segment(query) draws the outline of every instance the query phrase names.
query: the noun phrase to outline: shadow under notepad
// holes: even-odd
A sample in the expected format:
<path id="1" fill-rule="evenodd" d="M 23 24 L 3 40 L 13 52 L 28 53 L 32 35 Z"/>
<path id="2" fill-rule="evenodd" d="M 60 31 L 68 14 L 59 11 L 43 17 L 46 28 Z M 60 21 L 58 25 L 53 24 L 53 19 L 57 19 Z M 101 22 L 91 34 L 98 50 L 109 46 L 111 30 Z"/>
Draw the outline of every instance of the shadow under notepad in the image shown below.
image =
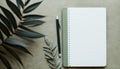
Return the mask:
<path id="1" fill-rule="evenodd" d="M 105 69 L 105 67 L 75 67 L 69 68 L 65 67 L 64 69 Z"/>

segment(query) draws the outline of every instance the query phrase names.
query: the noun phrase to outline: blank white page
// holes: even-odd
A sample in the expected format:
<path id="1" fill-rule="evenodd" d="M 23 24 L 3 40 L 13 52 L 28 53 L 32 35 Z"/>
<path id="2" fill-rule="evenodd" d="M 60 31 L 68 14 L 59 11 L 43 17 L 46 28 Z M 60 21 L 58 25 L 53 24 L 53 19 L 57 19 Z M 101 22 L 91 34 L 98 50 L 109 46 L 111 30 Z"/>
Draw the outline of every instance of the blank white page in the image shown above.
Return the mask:
<path id="1" fill-rule="evenodd" d="M 67 14 L 68 14 L 68 44 L 68 66 L 75 67 L 101 67 L 106 65 L 106 9 L 104 8 L 68 8 Z"/>

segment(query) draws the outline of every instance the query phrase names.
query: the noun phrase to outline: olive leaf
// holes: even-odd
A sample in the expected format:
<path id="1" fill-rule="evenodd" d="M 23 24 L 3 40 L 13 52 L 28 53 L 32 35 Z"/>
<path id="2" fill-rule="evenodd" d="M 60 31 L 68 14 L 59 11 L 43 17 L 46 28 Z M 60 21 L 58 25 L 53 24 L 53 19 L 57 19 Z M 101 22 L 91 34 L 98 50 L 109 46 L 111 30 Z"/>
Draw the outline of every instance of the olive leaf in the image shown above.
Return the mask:
<path id="1" fill-rule="evenodd" d="M 20 9 L 20 7 L 24 8 L 24 4 L 23 4 L 22 0 L 16 0 L 18 8 L 19 7 Z"/>
<path id="2" fill-rule="evenodd" d="M 12 69 L 12 65 L 11 67 L 9 60 L 8 62 L 8 59 L 5 58 L 7 57 L 5 57 L 0 54 L 0 59 L 7 68 L 8 69 Z"/>
<path id="3" fill-rule="evenodd" d="M 37 32 L 32 31 L 34 32 L 30 31 L 26 31 L 20 30 L 18 29 L 15 34 L 18 36 L 22 37 L 33 38 L 39 38 L 44 37 L 44 35 Z"/>
<path id="4" fill-rule="evenodd" d="M 10 36 L 10 33 L 7 27 L 1 22 L 0 23 L 0 28 L 3 33 L 8 37 Z"/>
<path id="5" fill-rule="evenodd" d="M 15 51 L 10 48 L 4 44 L 3 45 L 3 46 L 6 50 L 7 51 L 19 62 L 22 66 L 24 66 L 20 58 Z"/>
<path id="6" fill-rule="evenodd" d="M 28 0 L 25 2 L 25 6 L 31 1 L 29 0 Z"/>
<path id="7" fill-rule="evenodd" d="M 58 55 L 58 50 L 57 46 L 55 46 L 52 44 L 54 43 L 49 40 L 47 40 L 49 39 L 45 37 L 44 39 L 47 46 L 43 47 L 44 51 L 45 57 L 48 63 L 50 68 L 53 69 L 61 69 L 61 64 L 60 59 Z"/>
<path id="8" fill-rule="evenodd" d="M 8 8 L 3 7 L 5 6 L 0 5 L 0 11 L 3 13 L 0 13 L 0 48 L 1 46 L 0 51 L 0 59 L 5 67 L 8 69 L 13 69 L 8 58 L 7 57 L 7 56 L 11 56 L 18 61 L 24 68 L 24 65 L 17 51 L 18 51 L 24 54 L 25 53 L 33 56 L 31 52 L 28 49 L 29 46 L 28 46 L 23 42 L 14 38 L 14 34 L 15 35 L 21 38 L 22 39 L 24 39 L 28 41 L 33 41 L 33 38 L 41 38 L 45 36 L 45 35 L 42 34 L 38 32 L 34 31 L 30 29 L 29 25 L 32 26 L 42 25 L 42 24 L 46 22 L 43 21 L 39 19 L 46 17 L 45 16 L 36 14 L 30 14 L 30 12 L 36 9 L 42 2 L 42 1 L 31 4 L 29 4 L 30 2 L 30 0 L 16 0 L 16 3 L 15 3 L 11 0 L 5 0 L 8 7 Z M 27 13 L 29 12 L 29 14 L 25 14 Z"/>
<path id="9" fill-rule="evenodd" d="M 23 25 L 30 25 L 28 26 L 35 25 L 41 25 L 46 22 L 42 21 L 43 20 L 29 20 L 31 21 L 27 21 L 20 23 Z"/>
<path id="10" fill-rule="evenodd" d="M 27 15 L 23 16 L 25 22 L 26 21 L 37 19 L 43 18 L 46 17 L 42 15 L 30 14 L 32 15 Z"/>
<path id="11" fill-rule="evenodd" d="M 6 17 L 1 14 L 0 13 L 0 18 L 7 27 L 8 25 L 8 29 L 13 33 L 12 25 Z"/>
<path id="12" fill-rule="evenodd" d="M 27 7 L 24 11 L 24 13 L 28 13 L 32 11 L 38 7 L 42 2 L 42 1 L 35 3 Z"/>
<path id="13" fill-rule="evenodd" d="M 1 9 L 4 14 L 9 21 L 12 25 L 15 30 L 17 27 L 17 23 L 14 16 L 13 15 L 10 11 L 1 6 L 0 7 Z M 1 18 L 1 20 L 2 20 L 2 19 Z M 5 23 L 5 22 L 4 21 L 4 23 Z"/>
<path id="14" fill-rule="evenodd" d="M 15 15 L 16 13 L 16 15 L 20 20 L 22 15 L 19 8 L 13 3 L 9 0 L 6 0 L 7 4 L 9 7 L 14 13 Z"/>

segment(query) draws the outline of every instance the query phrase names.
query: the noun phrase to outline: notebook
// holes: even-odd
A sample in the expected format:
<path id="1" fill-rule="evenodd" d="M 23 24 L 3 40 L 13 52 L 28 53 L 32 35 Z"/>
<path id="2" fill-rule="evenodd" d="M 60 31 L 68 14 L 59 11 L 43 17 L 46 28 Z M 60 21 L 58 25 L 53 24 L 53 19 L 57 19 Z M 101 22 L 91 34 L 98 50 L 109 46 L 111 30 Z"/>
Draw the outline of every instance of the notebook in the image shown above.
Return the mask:
<path id="1" fill-rule="evenodd" d="M 89 8 L 69 8 L 63 9 L 62 18 L 62 26 L 63 28 L 62 33 L 63 31 L 62 38 L 63 43 L 62 50 L 62 56 L 63 66 L 68 67 L 105 67 L 106 65 L 106 8 L 98 7 L 91 8 L 93 7 Z"/>

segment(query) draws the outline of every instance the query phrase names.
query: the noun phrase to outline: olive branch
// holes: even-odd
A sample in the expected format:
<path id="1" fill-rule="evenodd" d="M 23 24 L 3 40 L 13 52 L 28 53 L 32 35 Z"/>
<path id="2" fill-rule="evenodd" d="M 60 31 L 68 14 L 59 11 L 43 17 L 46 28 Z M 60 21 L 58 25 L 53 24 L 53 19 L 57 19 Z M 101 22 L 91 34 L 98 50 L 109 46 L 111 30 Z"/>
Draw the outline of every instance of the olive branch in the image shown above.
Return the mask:
<path id="1" fill-rule="evenodd" d="M 61 63 L 60 58 L 58 54 L 58 47 L 53 45 L 53 42 L 49 40 L 47 40 L 49 39 L 45 37 L 44 39 L 47 46 L 43 47 L 45 54 L 44 52 L 45 56 L 45 57 L 48 63 L 50 68 L 53 69 L 61 69 Z"/>

